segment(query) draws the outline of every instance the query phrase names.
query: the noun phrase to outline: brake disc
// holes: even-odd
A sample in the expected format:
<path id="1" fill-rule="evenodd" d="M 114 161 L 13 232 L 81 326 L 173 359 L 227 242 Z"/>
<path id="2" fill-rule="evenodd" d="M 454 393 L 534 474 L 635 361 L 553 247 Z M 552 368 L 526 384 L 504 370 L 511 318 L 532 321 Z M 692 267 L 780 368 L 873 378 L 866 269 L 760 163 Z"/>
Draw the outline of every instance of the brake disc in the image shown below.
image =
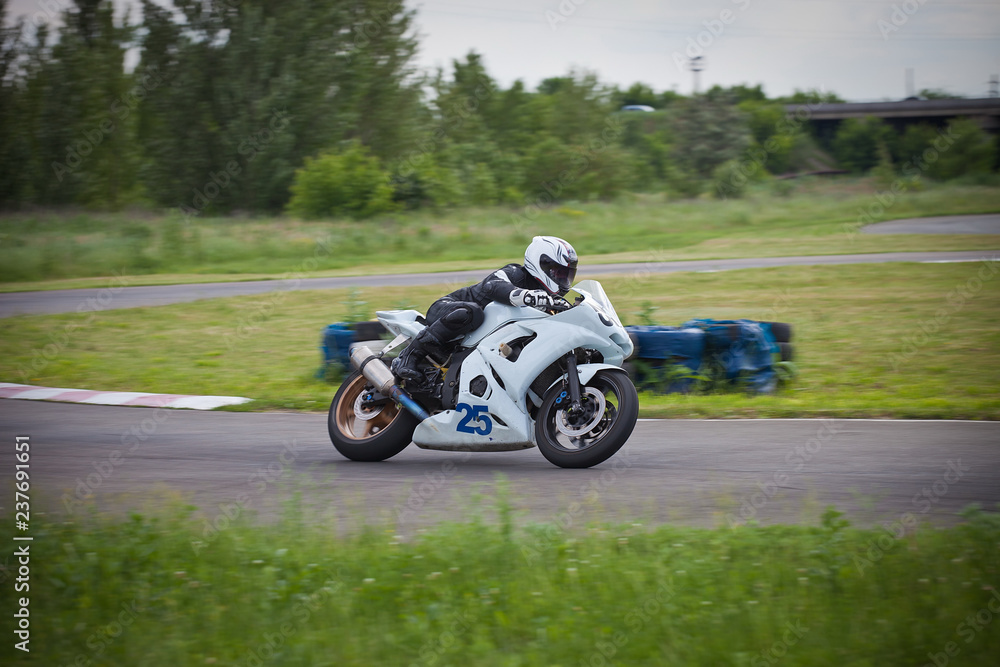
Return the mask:
<path id="1" fill-rule="evenodd" d="M 586 387 L 583 393 L 584 404 L 588 409 L 592 409 L 591 415 L 583 425 L 573 425 L 568 422 L 566 409 L 557 412 L 555 423 L 558 431 L 564 435 L 573 438 L 580 438 L 586 435 L 596 427 L 604 417 L 607 403 L 604 394 L 592 387 Z M 593 408 L 589 404 L 592 400 L 594 404 Z"/>
<path id="2" fill-rule="evenodd" d="M 381 413 L 384 408 L 384 404 L 376 406 L 373 408 L 366 408 L 364 398 L 367 392 L 363 392 L 358 394 L 353 406 L 355 417 L 362 421 L 368 421 L 373 419 Z"/>

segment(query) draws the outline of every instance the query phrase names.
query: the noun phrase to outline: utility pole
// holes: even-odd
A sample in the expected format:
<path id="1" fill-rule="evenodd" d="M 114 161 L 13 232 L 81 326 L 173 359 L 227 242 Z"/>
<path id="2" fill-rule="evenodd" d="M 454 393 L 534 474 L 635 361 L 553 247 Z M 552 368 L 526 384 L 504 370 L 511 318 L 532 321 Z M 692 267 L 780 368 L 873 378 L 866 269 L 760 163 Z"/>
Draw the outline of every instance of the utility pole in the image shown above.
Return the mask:
<path id="1" fill-rule="evenodd" d="M 700 72 L 703 71 L 705 63 L 703 56 L 697 56 L 689 58 L 689 68 L 693 74 L 693 92 L 696 96 L 700 91 Z"/>
<path id="2" fill-rule="evenodd" d="M 993 98 L 1000 96 L 1000 76 L 994 74 L 993 76 L 992 74 L 988 83 L 989 87 L 988 97 Z"/>

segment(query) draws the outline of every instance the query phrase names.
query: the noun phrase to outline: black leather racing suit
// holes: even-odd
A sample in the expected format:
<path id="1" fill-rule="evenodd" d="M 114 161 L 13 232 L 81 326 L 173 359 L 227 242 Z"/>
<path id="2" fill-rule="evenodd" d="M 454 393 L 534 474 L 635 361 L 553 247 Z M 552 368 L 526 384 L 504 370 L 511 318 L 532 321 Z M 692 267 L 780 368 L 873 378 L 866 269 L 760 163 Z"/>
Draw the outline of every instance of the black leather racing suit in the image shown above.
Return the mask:
<path id="1" fill-rule="evenodd" d="M 393 373 L 407 381 L 407 386 L 419 389 L 424 385 L 424 377 L 418 369 L 418 361 L 431 349 L 446 355 L 455 341 L 465 334 L 479 327 L 484 319 L 484 307 L 491 302 L 496 301 L 511 305 L 510 296 L 515 289 L 537 290 L 543 286 L 521 265 L 512 263 L 490 274 L 478 284 L 456 290 L 433 303 L 428 309 L 426 316 L 427 325 L 410 343 L 392 363 Z"/>
<path id="2" fill-rule="evenodd" d="M 516 289 L 537 290 L 542 289 L 541 283 L 519 264 L 511 263 L 490 274 L 477 284 L 456 290 L 433 303 L 428 309 L 426 317 L 428 328 L 437 339 L 443 342 L 451 341 L 473 330 L 481 325 L 484 319 L 483 308 L 491 302 L 497 301 L 511 306 L 510 293 Z"/>

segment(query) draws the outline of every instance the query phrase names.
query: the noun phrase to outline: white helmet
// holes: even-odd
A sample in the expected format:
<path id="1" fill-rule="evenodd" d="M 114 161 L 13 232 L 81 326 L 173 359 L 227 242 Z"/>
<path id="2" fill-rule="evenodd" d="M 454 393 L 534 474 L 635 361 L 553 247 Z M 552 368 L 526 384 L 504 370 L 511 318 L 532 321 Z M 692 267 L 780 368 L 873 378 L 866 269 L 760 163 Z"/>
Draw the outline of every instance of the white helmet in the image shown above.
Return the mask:
<path id="1" fill-rule="evenodd" d="M 552 294 L 562 296 L 567 292 L 572 285 L 576 275 L 578 259 L 576 252 L 570 244 L 564 240 L 551 236 L 536 236 L 526 249 L 524 265 L 528 272 L 533 276 Z"/>

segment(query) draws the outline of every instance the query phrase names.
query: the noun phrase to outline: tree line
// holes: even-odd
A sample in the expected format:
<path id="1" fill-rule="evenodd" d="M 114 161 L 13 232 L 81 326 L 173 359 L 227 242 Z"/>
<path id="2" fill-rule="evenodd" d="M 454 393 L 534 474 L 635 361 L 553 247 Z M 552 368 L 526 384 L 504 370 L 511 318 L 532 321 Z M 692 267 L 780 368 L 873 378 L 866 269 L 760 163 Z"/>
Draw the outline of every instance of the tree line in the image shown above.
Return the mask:
<path id="1" fill-rule="evenodd" d="M 141 0 L 141 17 L 117 16 L 110 0 L 68 0 L 59 17 L 35 15 L 10 23 L 7 0 L 0 0 L 0 207 L 78 205 L 112 209 L 132 205 L 174 208 L 189 216 L 237 211 L 362 218 L 388 210 L 614 197 L 626 191 L 668 191 L 679 196 L 739 196 L 748 182 L 774 174 L 810 170 L 829 159 L 858 174 L 875 168 L 900 172 L 949 131 L 957 147 L 919 172 L 930 179 L 988 173 L 996 170 L 996 141 L 967 122 L 950 128 L 915 126 L 902 133 L 877 120 L 845 121 L 833 136 L 817 136 L 808 122 L 790 122 L 783 104 L 840 101 L 835 95 L 807 92 L 770 100 L 759 86 L 714 87 L 702 95 L 690 97 L 637 84 L 624 90 L 602 83 L 594 73 L 578 70 L 544 80 L 532 91 L 520 80 L 505 88 L 492 78 L 477 53 L 453 62 L 450 71 L 420 72 L 413 61 L 418 47 L 413 12 L 396 0 L 288 0 L 175 0 L 169 5 Z M 632 103 L 654 107 L 655 113 L 620 111 Z"/>

